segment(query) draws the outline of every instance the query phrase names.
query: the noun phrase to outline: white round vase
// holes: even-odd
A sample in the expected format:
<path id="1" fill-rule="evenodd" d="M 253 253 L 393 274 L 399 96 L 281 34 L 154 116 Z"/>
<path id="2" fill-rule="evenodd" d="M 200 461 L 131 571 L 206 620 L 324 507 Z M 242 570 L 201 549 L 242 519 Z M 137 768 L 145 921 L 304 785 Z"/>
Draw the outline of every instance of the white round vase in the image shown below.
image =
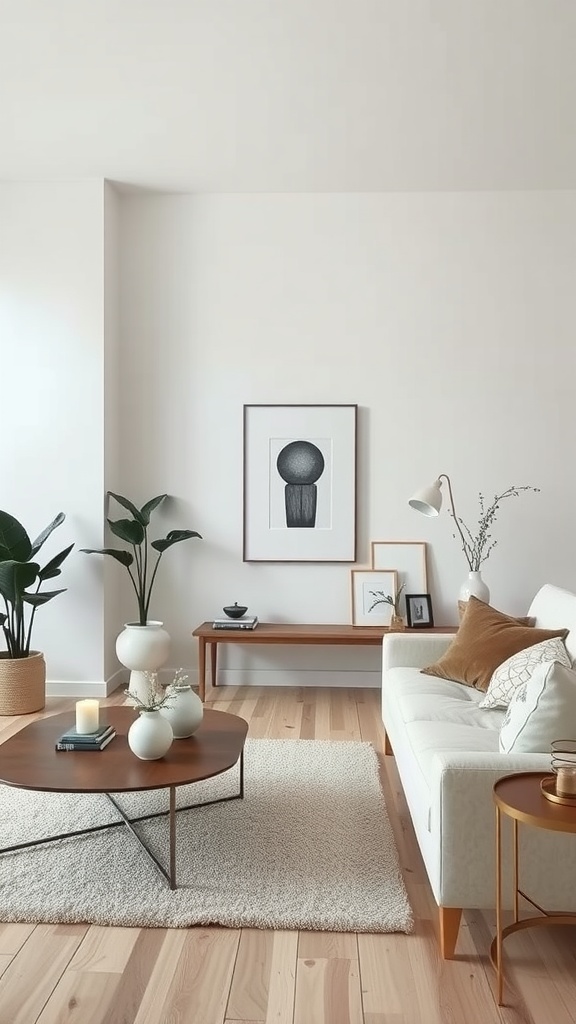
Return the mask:
<path id="1" fill-rule="evenodd" d="M 171 724 L 157 711 L 141 711 L 138 718 L 133 722 L 128 731 L 127 738 L 131 750 L 139 759 L 150 760 L 159 759 L 167 752 L 173 742 L 173 734 Z"/>
<path id="2" fill-rule="evenodd" d="M 160 710 L 160 714 L 170 723 L 175 739 L 190 737 L 194 733 L 201 723 L 203 718 L 203 704 L 197 693 L 189 686 L 181 686 L 170 689 L 172 700 Z"/>
<path id="3" fill-rule="evenodd" d="M 490 590 L 483 580 L 480 571 L 470 571 L 467 578 L 463 583 L 460 589 L 458 603 L 461 618 L 466 609 L 466 605 L 471 595 L 482 601 L 488 603 L 490 599 Z"/>
<path id="4" fill-rule="evenodd" d="M 145 674 L 155 672 L 167 660 L 170 649 L 170 637 L 160 621 L 149 621 L 144 626 L 137 623 L 126 623 L 123 630 L 118 636 L 116 642 L 116 654 L 122 665 L 131 670 L 129 689 L 144 702 L 148 693 L 149 684 Z"/>

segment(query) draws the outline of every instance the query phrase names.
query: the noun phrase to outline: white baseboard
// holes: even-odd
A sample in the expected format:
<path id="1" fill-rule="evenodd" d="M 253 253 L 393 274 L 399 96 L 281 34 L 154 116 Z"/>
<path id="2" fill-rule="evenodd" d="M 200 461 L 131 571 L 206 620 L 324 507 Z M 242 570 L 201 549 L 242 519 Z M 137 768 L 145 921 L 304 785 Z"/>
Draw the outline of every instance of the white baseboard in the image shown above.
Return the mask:
<path id="1" fill-rule="evenodd" d="M 218 671 L 218 684 L 224 686 L 283 686 L 357 688 L 379 688 L 381 684 L 381 675 L 380 671 L 317 670 L 223 669 Z M 125 669 L 121 669 L 106 681 L 73 681 L 47 680 L 46 691 L 48 696 L 60 696 L 73 698 L 105 698 L 121 687 L 127 687 L 129 674 Z M 174 669 L 159 670 L 160 682 L 166 685 L 174 678 Z M 198 679 L 197 669 L 186 669 L 191 684 L 197 687 Z M 207 685 L 211 679 L 207 671 Z"/>

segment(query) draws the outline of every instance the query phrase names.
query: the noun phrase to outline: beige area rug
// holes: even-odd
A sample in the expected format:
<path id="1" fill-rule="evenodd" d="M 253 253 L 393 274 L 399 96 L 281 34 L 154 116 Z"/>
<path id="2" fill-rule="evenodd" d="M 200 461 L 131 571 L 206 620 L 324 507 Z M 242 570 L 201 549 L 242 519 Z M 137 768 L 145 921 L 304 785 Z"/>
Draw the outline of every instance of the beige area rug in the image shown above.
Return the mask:
<path id="1" fill-rule="evenodd" d="M 26 922 L 91 922 L 99 925 L 177 927 L 211 923 L 234 927 L 384 932 L 412 930 L 412 916 L 379 781 L 377 755 L 369 743 L 298 740 L 247 740 L 245 750 L 245 799 L 182 812 L 177 815 L 178 890 L 172 891 L 124 826 L 0 856 L 0 920 Z M 0 785 L 0 845 L 5 846 L 118 818 L 105 796 L 39 794 Z M 209 800 L 238 791 L 238 766 L 221 777 L 177 790 L 179 803 Z M 118 802 L 132 816 L 167 806 L 167 791 L 148 793 L 118 795 Z M 163 817 L 137 826 L 164 864 L 168 854 L 168 819 Z"/>

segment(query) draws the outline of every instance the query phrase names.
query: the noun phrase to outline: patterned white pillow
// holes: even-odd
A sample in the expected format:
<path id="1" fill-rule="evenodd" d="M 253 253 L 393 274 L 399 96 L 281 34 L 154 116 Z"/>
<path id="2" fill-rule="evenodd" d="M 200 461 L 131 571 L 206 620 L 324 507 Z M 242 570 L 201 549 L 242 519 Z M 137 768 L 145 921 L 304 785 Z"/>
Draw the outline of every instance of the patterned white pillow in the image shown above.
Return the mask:
<path id="1" fill-rule="evenodd" d="M 555 637 L 543 641 L 525 649 L 510 657 L 495 670 L 490 680 L 486 695 L 478 706 L 482 708 L 508 707 L 517 688 L 530 679 L 537 665 L 543 662 L 556 661 L 570 669 L 571 661 L 562 638 Z"/>
<path id="2" fill-rule="evenodd" d="M 562 736 L 576 736 L 576 672 L 554 661 L 540 663 L 529 680 L 518 687 L 509 706 L 500 730 L 499 747 L 501 752 L 550 752 L 552 742 Z"/>

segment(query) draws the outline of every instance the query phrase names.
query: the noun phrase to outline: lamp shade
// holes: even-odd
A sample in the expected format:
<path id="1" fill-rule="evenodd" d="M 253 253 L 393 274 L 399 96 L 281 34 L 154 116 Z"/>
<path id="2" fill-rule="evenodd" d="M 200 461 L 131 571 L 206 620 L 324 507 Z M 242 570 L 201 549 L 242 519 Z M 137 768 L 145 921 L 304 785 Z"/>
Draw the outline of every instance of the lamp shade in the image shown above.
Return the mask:
<path id="1" fill-rule="evenodd" d="M 441 482 L 438 478 L 433 484 L 415 493 L 409 500 L 409 505 L 416 510 L 429 517 L 436 516 L 440 513 L 442 502 Z"/>

